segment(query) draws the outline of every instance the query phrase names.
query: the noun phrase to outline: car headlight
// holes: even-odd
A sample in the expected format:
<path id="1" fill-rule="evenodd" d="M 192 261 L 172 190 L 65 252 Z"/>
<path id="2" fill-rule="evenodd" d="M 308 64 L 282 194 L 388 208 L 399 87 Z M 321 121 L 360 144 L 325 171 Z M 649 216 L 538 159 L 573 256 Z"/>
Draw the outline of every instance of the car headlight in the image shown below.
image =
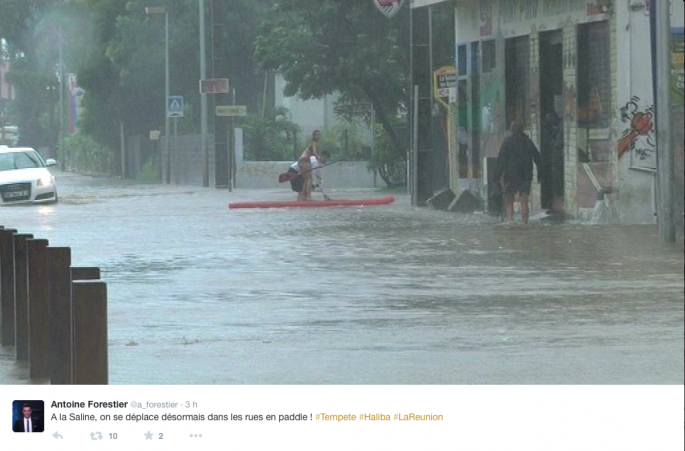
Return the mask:
<path id="1" fill-rule="evenodd" d="M 53 181 L 53 177 L 50 175 L 46 175 L 44 176 L 43 176 L 37 180 L 37 186 L 47 186 L 52 185 Z"/>

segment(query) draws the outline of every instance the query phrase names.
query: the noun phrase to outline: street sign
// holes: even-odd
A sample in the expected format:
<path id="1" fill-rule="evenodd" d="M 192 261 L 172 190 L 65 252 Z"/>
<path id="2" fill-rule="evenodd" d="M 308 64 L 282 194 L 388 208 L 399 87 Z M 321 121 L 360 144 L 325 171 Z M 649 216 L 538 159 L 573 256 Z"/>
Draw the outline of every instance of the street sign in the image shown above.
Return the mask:
<path id="1" fill-rule="evenodd" d="M 458 83 L 457 73 L 455 67 L 445 66 L 434 72 L 435 94 L 436 98 L 450 98 L 450 88 L 456 88 Z"/>
<path id="2" fill-rule="evenodd" d="M 145 9 L 145 13 L 149 15 L 156 14 L 165 14 L 166 12 L 166 8 L 164 7 L 146 7 Z"/>
<path id="3" fill-rule="evenodd" d="M 223 117 L 239 117 L 247 115 L 247 106 L 216 106 L 216 116 Z"/>
<path id="4" fill-rule="evenodd" d="M 160 140 L 161 136 L 161 131 L 159 130 L 150 130 L 149 135 L 150 140 L 155 141 L 156 141 Z"/>
<path id="5" fill-rule="evenodd" d="M 218 79 L 212 79 L 200 80 L 200 94 L 225 94 L 229 93 L 229 80 L 226 78 L 220 78 Z"/>
<path id="6" fill-rule="evenodd" d="M 169 118 L 182 118 L 184 115 L 184 98 L 181 96 L 169 96 L 167 104 L 167 113 Z"/>

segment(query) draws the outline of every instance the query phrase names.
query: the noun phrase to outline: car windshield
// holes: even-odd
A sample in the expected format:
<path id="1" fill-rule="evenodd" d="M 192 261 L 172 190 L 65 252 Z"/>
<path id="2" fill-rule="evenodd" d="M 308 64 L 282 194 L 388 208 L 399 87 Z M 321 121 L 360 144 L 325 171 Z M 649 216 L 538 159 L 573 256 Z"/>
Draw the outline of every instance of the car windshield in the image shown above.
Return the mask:
<path id="1" fill-rule="evenodd" d="M 0 154 L 0 171 L 8 171 L 20 169 L 25 169 L 40 168 L 44 166 L 38 154 L 34 151 L 28 152 L 13 152 Z"/>

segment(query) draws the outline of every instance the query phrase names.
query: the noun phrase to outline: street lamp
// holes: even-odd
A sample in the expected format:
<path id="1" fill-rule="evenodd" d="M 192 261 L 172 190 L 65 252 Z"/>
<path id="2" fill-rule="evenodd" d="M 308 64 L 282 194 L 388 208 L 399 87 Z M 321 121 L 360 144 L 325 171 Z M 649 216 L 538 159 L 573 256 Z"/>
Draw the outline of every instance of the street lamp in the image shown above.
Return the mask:
<path id="1" fill-rule="evenodd" d="M 209 156 L 207 138 L 208 131 L 207 102 L 207 95 L 201 92 L 201 143 L 203 159 L 203 187 L 209 187 Z M 206 50 L 205 14 L 205 0 L 199 0 L 199 4 L 200 34 L 199 38 L 200 42 L 200 79 L 204 81 L 207 77 Z"/>
<path id="2" fill-rule="evenodd" d="M 165 7 L 146 7 L 144 12 L 148 15 L 158 15 L 163 14 L 165 17 L 165 101 L 165 134 L 166 140 L 165 144 L 166 150 L 166 159 L 167 163 L 166 168 L 166 183 L 170 184 L 171 175 L 170 134 L 170 122 L 168 110 L 168 100 L 170 96 L 170 80 L 169 57 L 169 14 Z"/>

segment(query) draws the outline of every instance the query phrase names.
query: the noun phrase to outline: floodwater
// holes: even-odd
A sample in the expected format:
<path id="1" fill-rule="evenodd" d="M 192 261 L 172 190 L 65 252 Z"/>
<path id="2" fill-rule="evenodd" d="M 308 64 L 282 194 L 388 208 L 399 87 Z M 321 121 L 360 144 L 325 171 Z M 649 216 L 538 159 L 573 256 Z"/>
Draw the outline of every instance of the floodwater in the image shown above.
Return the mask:
<path id="1" fill-rule="evenodd" d="M 504 226 L 483 215 L 461 215 L 411 208 L 405 195 L 388 207 L 228 211 L 228 201 L 291 200 L 288 191 L 235 191 L 122 183 L 109 179 L 58 174 L 62 201 L 58 205 L 1 208 L 0 224 L 50 240 L 52 246 L 71 246 L 74 266 L 101 266 L 109 290 L 110 381 L 114 384 L 682 384 L 684 343 L 683 246 L 661 247 L 655 226 L 619 226 L 558 225 Z M 25 383 L 25 372 L 10 361 L 10 349 L 0 353 L 0 383 Z M 358 191 L 334 194 L 338 197 L 370 197 L 379 193 Z"/>

